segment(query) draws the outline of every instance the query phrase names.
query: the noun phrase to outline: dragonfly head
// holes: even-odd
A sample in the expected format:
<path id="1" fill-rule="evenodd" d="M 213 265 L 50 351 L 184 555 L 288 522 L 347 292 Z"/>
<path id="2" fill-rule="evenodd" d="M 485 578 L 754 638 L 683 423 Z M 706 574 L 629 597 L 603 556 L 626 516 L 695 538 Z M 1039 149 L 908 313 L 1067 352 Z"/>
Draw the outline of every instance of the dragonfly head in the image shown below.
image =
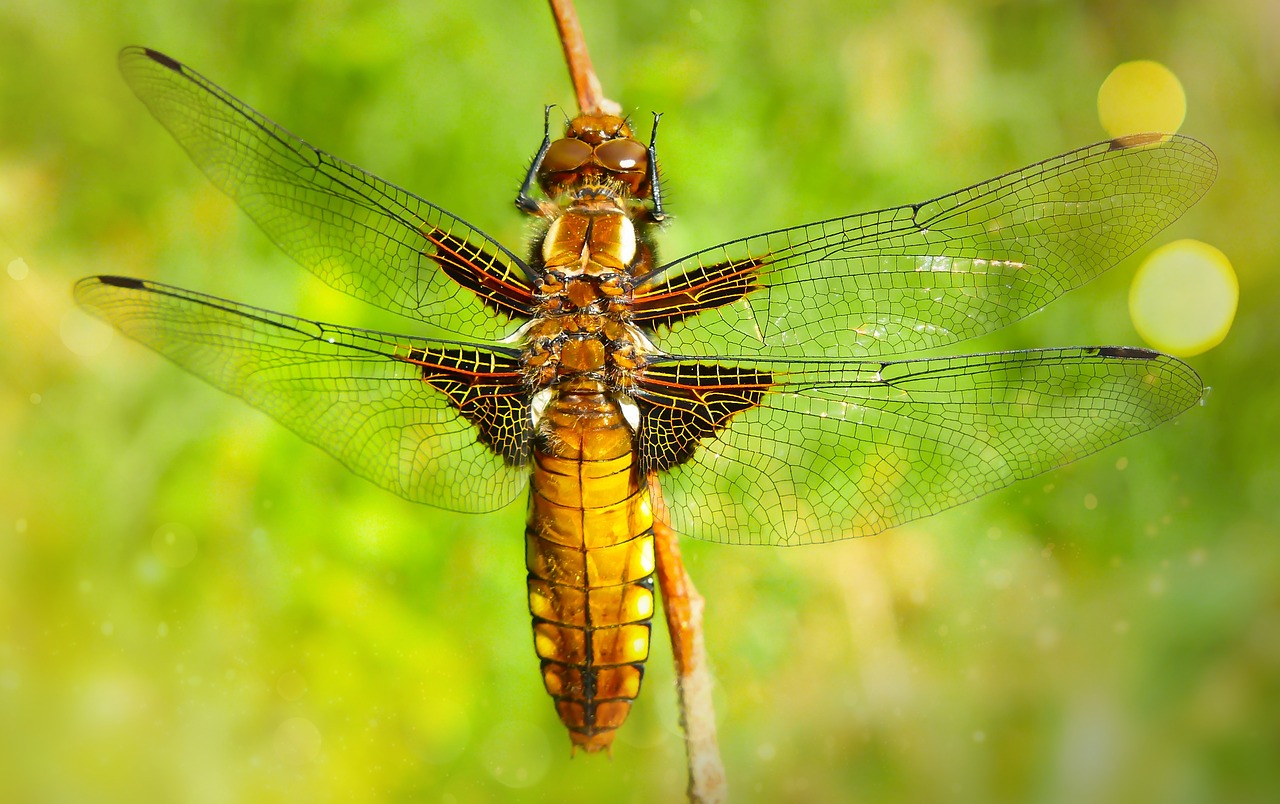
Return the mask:
<path id="1" fill-rule="evenodd" d="M 647 198 L 650 194 L 647 147 L 637 141 L 624 118 L 607 114 L 583 114 L 570 121 L 564 137 L 551 143 L 538 169 L 538 179 L 542 189 L 550 195 L 589 182 L 610 180 L 626 184 L 635 198 Z"/>

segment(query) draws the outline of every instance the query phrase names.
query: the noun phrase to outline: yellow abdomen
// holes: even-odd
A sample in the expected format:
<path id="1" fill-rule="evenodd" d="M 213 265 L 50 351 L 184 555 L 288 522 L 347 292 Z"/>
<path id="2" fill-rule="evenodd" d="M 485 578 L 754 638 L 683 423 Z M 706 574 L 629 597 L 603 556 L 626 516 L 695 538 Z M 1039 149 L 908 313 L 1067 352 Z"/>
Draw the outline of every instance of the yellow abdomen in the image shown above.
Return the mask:
<path id="1" fill-rule="evenodd" d="M 541 659 L 543 680 L 575 745 L 592 752 L 608 747 L 638 693 L 649 648 L 650 622 L 654 609 L 653 592 L 654 552 L 649 492 L 638 470 L 633 434 L 617 401 L 599 389 L 557 393 L 544 412 L 534 458 L 526 539 L 529 599 L 536 651 Z"/>

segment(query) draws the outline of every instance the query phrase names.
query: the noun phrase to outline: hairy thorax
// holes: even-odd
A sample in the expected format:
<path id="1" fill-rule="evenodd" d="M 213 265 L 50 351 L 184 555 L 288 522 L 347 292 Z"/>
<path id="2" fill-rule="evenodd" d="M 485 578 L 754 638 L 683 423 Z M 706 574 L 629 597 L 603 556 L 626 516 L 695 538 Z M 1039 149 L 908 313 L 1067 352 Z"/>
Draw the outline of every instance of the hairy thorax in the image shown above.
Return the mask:
<path id="1" fill-rule="evenodd" d="M 535 293 L 538 314 L 526 332 L 524 366 L 528 383 L 540 390 L 578 379 L 624 393 L 631 387 L 649 341 L 631 320 L 634 277 L 651 262 L 649 247 L 638 236 L 627 209 L 627 190 L 615 183 L 583 186 L 573 191 L 553 218 L 541 243 L 540 255 L 543 267 Z"/>

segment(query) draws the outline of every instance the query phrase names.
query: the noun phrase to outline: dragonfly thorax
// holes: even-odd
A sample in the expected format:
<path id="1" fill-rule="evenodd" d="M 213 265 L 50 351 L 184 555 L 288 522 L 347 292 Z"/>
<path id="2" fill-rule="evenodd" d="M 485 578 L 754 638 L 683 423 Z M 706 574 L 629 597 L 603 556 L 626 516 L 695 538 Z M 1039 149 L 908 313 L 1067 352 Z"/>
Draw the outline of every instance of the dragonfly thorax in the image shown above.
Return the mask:
<path id="1" fill-rule="evenodd" d="M 602 382 L 611 390 L 627 390 L 634 386 L 648 343 L 642 332 L 630 322 L 605 314 L 577 313 L 542 317 L 533 322 L 527 333 L 521 361 L 527 383 L 534 388 L 547 388 L 575 379 L 586 378 Z"/>
<path id="2" fill-rule="evenodd" d="M 551 222 L 538 250 L 543 264 L 535 285 L 536 316 L 526 333 L 523 363 L 528 383 L 541 389 L 574 378 L 590 377 L 606 383 L 611 389 L 631 388 L 646 340 L 640 330 L 632 324 L 633 277 L 638 255 L 649 255 L 649 250 L 641 248 L 634 224 L 624 210 L 625 197 L 602 186 L 590 186 L 575 194 L 575 201 Z"/>

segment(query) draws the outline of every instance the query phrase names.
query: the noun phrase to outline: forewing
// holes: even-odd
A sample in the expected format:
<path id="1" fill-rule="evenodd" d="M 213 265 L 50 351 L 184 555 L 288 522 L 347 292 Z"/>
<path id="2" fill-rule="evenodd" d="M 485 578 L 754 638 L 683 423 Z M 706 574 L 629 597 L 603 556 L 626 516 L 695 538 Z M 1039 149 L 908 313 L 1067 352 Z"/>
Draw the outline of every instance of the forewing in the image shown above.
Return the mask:
<path id="1" fill-rule="evenodd" d="M 1196 140 L 1174 135 L 1137 135 L 1076 150 L 931 201 L 786 229 L 721 244 L 671 263 L 636 292 L 637 320 L 656 330 L 664 351 L 688 355 L 740 354 L 767 357 L 884 357 L 937 347 L 993 331 L 1031 313 L 1110 268 L 1180 216 L 1205 193 L 1217 174 L 1214 153 Z"/>
<path id="2" fill-rule="evenodd" d="M 891 362 L 725 362 L 715 366 L 681 359 L 657 362 L 641 381 L 642 452 L 651 467 L 662 469 L 663 444 L 672 442 L 669 410 L 682 409 L 699 441 L 660 477 L 673 528 L 684 536 L 735 544 L 799 545 L 869 535 L 940 511 L 1083 457 L 1169 420 L 1198 401 L 1204 389 L 1195 371 L 1175 358 L 1126 346 L 1037 350 Z M 711 382 L 690 380 L 690 376 L 720 377 L 714 395 L 706 391 Z M 701 409 L 689 399 L 713 400 Z"/>
<path id="3" fill-rule="evenodd" d="M 132 47 L 120 52 L 120 69 L 134 91 L 216 186 L 232 198 L 282 250 L 331 286 L 366 301 L 468 339 L 495 340 L 509 334 L 530 311 L 529 269 L 506 248 L 455 216 L 410 193 L 314 147 L 270 121 L 188 67 L 154 50 Z"/>
<path id="4" fill-rule="evenodd" d="M 357 474 L 408 499 L 452 510 L 478 512 L 495 510 L 514 500 L 526 486 L 530 418 L 516 352 L 506 348 L 410 337 L 323 324 L 242 305 L 169 286 L 123 277 L 100 276 L 80 280 L 74 292 L 79 303 L 126 334 L 216 387 L 240 397 L 331 454 Z"/>

